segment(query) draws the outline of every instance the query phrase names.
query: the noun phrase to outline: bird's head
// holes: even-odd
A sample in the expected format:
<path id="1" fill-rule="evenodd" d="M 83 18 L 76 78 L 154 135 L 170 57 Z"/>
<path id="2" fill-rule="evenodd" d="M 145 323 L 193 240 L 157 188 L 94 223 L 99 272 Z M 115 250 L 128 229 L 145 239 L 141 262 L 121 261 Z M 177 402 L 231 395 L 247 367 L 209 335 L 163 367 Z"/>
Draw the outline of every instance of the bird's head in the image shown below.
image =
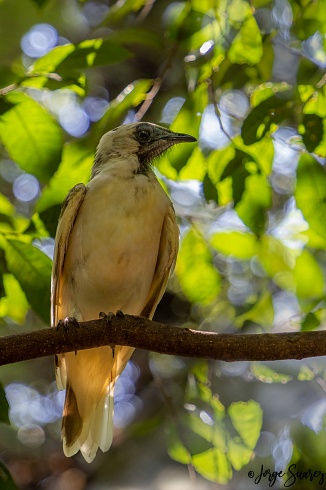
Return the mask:
<path id="1" fill-rule="evenodd" d="M 184 142 L 195 142 L 196 138 L 187 134 L 173 132 L 168 129 L 152 123 L 142 122 L 137 123 L 133 123 L 120 126 L 106 133 L 101 139 L 98 147 L 93 169 L 93 174 L 98 172 L 102 165 L 114 158 L 123 159 L 127 161 L 132 157 L 137 157 L 132 159 L 138 166 L 137 173 L 145 173 L 153 160 L 173 145 Z"/>

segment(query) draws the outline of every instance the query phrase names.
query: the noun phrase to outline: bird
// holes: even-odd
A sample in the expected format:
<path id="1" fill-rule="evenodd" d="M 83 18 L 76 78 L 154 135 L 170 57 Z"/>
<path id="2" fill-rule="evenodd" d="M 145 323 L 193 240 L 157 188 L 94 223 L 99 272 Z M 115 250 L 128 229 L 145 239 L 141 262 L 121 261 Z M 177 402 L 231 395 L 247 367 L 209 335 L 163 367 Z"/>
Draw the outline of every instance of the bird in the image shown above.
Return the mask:
<path id="1" fill-rule="evenodd" d="M 196 138 L 188 134 L 174 132 L 164 127 L 148 122 L 138 122 L 122 125 L 104 134 L 100 140 L 96 151 L 88 185 L 77 184 L 71 189 L 62 205 L 56 233 L 51 282 L 51 326 L 56 327 L 61 322 L 81 322 L 98 318 L 100 312 L 120 312 L 124 314 L 139 315 L 152 319 L 156 308 L 164 293 L 168 279 L 174 268 L 179 247 L 179 231 L 172 203 L 153 171 L 153 161 L 171 147 L 179 143 L 195 142 Z M 66 389 L 62 420 L 61 434 L 64 454 L 69 457 L 80 451 L 86 461 L 92 463 L 99 447 L 104 453 L 111 447 L 113 436 L 114 388 L 117 380 L 134 351 L 132 347 L 110 345 L 55 355 L 55 373 L 58 390 Z"/>

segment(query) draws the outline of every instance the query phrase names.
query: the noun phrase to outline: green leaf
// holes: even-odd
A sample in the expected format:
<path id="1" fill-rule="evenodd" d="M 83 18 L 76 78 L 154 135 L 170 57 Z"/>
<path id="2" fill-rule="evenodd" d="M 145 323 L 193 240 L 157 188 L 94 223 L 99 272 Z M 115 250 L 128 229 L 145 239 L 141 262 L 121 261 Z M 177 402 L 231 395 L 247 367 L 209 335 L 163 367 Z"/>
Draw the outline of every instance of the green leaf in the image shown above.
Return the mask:
<path id="1" fill-rule="evenodd" d="M 41 213 L 57 204 L 61 204 L 70 189 L 77 183 L 87 183 L 90 176 L 91 167 L 94 159 L 95 149 L 82 144 L 80 141 L 75 141 L 65 145 L 63 151 L 62 160 L 57 171 L 47 185 L 43 190 L 37 205 L 37 210 Z"/>
<path id="2" fill-rule="evenodd" d="M 289 375 L 280 373 L 267 366 L 266 364 L 259 362 L 251 363 L 251 371 L 254 377 L 260 381 L 264 383 L 278 383 L 285 384 L 293 379 L 291 375 Z"/>
<path id="3" fill-rule="evenodd" d="M 16 277 L 25 293 L 28 300 L 31 306 L 38 315 L 42 318 L 45 323 L 49 323 L 50 305 L 50 282 L 52 266 L 51 259 L 40 250 L 31 244 L 15 240 L 7 240 L 5 250 L 6 258 L 9 271 Z"/>
<path id="4" fill-rule="evenodd" d="M 108 34 L 107 39 L 111 42 L 125 43 L 131 45 L 140 44 L 151 48 L 155 48 L 162 49 L 162 39 L 155 32 L 148 29 L 134 28 L 121 28 L 113 31 Z"/>
<path id="5" fill-rule="evenodd" d="M 297 173 L 297 183 L 295 191 L 295 197 L 297 206 L 302 212 L 304 217 L 311 228 L 324 238 L 326 238 L 326 222 L 325 218 L 326 214 L 326 173 L 325 168 L 320 165 L 313 157 L 307 154 L 302 154 L 300 158 Z"/>
<path id="6" fill-rule="evenodd" d="M 61 130 L 51 115 L 36 102 L 28 96 L 20 92 L 14 92 L 7 95 L 6 99 L 15 106 L 0 117 L 0 139 L 13 160 L 19 164 L 22 169 L 33 174 L 43 182 L 47 182 L 53 174 L 61 160 L 62 142 L 62 135 Z"/>
<path id="7" fill-rule="evenodd" d="M 303 141 L 306 147 L 308 152 L 313 152 L 322 140 L 323 136 L 323 119 L 319 116 L 312 114 L 304 114 L 303 121 L 304 130 L 303 137 Z"/>
<path id="8" fill-rule="evenodd" d="M 7 467 L 0 461 L 0 490 L 18 490 L 18 488 L 15 484 Z"/>
<path id="9" fill-rule="evenodd" d="M 206 173 L 206 160 L 198 145 L 193 150 L 185 166 L 180 170 L 179 177 L 180 180 L 197 180 L 202 182 L 204 180 Z"/>
<path id="10" fill-rule="evenodd" d="M 14 107 L 14 104 L 11 103 L 2 96 L 0 98 L 0 115 L 4 114 L 6 112 Z"/>
<path id="11" fill-rule="evenodd" d="M 86 40 L 77 45 L 69 44 L 53 48 L 50 52 L 36 61 L 31 68 L 27 75 L 40 74 L 47 74 L 54 71 L 65 78 L 72 78 L 72 74 L 80 72 L 88 68 L 114 64 L 125 60 L 131 57 L 132 53 L 127 49 L 115 42 L 99 38 Z"/>
<path id="12" fill-rule="evenodd" d="M 265 177 L 261 175 L 249 175 L 245 181 L 245 190 L 242 199 L 234 208 L 241 219 L 257 236 L 261 236 L 265 231 L 267 223 L 267 211 L 270 207 L 272 203 L 272 190 Z"/>
<path id="13" fill-rule="evenodd" d="M 293 268 L 294 262 L 293 252 L 288 248 L 279 240 L 272 236 L 268 235 L 264 235 L 260 237 L 260 245 L 258 255 L 261 263 L 267 273 L 279 287 L 294 292 L 296 287 L 293 275 Z"/>
<path id="14" fill-rule="evenodd" d="M 249 400 L 248 402 L 241 401 L 232 403 L 229 408 L 228 411 L 231 421 L 245 445 L 250 449 L 254 449 L 259 437 L 262 426 L 262 422 L 263 412 L 259 404 L 253 400 Z"/>
<path id="15" fill-rule="evenodd" d="M 8 416 L 9 408 L 9 404 L 6 397 L 4 388 L 3 387 L 1 383 L 0 386 L 0 423 L 10 424 L 9 415 Z"/>
<path id="16" fill-rule="evenodd" d="M 177 433 L 176 425 L 172 424 L 167 427 L 166 436 L 166 440 L 168 453 L 171 458 L 176 461 L 183 464 L 191 464 L 191 455 L 188 450 L 181 441 Z"/>
<path id="17" fill-rule="evenodd" d="M 324 280 L 322 271 L 317 261 L 307 250 L 303 250 L 299 257 L 297 258 L 294 269 L 294 276 L 296 283 L 296 294 L 301 298 L 318 298 L 323 296 L 324 292 Z"/>
<path id="18" fill-rule="evenodd" d="M 216 186 L 213 183 L 210 178 L 208 174 L 206 174 L 203 181 L 203 190 L 205 198 L 207 202 L 212 201 L 216 201 L 214 202 L 218 203 L 218 195 Z"/>
<path id="19" fill-rule="evenodd" d="M 250 65 L 254 65 L 258 63 L 263 55 L 262 40 L 260 30 L 254 17 L 251 14 L 244 22 L 239 32 L 234 39 L 228 52 L 228 56 L 232 64 L 242 64 L 246 63 Z"/>
<path id="20" fill-rule="evenodd" d="M 39 7 L 41 8 L 44 7 L 49 0 L 30 0 L 34 3 Z"/>
<path id="21" fill-rule="evenodd" d="M 239 471 L 242 467 L 249 463 L 253 455 L 253 450 L 249 449 L 243 444 L 239 438 L 233 438 L 228 441 L 228 457 L 231 463 L 235 470 Z"/>
<path id="22" fill-rule="evenodd" d="M 177 132 L 186 132 L 188 127 L 191 135 L 198 137 L 201 120 L 201 116 L 208 102 L 207 91 L 206 86 L 203 84 L 196 89 L 193 93 L 189 95 L 172 124 L 171 126 L 171 130 Z M 177 145 L 169 155 L 168 158 L 172 167 L 174 167 L 179 172 L 185 166 L 195 147 L 191 144 L 189 145 Z"/>
<path id="23" fill-rule="evenodd" d="M 201 303 L 208 303 L 214 300 L 217 296 L 220 290 L 220 277 L 213 264 L 213 259 L 205 241 L 201 235 L 191 228 L 183 238 L 181 244 L 181 248 L 178 257 L 176 272 L 183 290 L 190 300 Z"/>
<path id="24" fill-rule="evenodd" d="M 261 139 L 270 129 L 272 124 L 277 124 L 286 119 L 290 114 L 292 102 L 284 98 L 284 95 L 279 95 L 270 97 L 262 102 L 251 111 L 243 123 L 241 133 L 243 140 L 246 145 L 250 145 Z"/>
<path id="25" fill-rule="evenodd" d="M 195 454 L 192 458 L 192 464 L 196 471 L 200 474 L 205 478 L 211 481 L 216 482 L 223 484 L 227 483 L 232 477 L 232 470 L 227 456 L 225 452 L 217 448 L 212 448 L 199 454 Z"/>
<path id="26" fill-rule="evenodd" d="M 211 238 L 210 242 L 213 247 L 218 251 L 223 254 L 227 256 L 231 256 L 238 259 L 243 260 L 248 260 L 257 254 L 258 250 L 258 244 L 257 239 L 255 235 L 250 233 L 244 233 L 235 231 L 233 232 L 219 232 L 214 234 Z"/>
<path id="27" fill-rule="evenodd" d="M 0 193 L 0 232 L 7 233 L 13 232 L 19 233 L 24 231 L 28 225 L 29 219 L 22 216 L 17 215 L 15 208 L 12 204 L 7 197 Z"/>
<path id="28" fill-rule="evenodd" d="M 301 323 L 301 331 L 311 331 L 316 329 L 320 325 L 320 321 L 317 317 L 315 313 L 311 312 L 309 312 L 305 317 Z"/>
<path id="29" fill-rule="evenodd" d="M 310 381 L 314 379 L 316 375 L 316 373 L 306 365 L 302 365 L 304 366 L 301 366 L 300 371 L 298 375 L 298 380 L 301 381 Z"/>
<path id="30" fill-rule="evenodd" d="M 11 274 L 6 273 L 2 275 L 4 291 L 4 296 L 0 300 L 0 317 L 3 318 L 8 317 L 15 321 L 16 323 L 20 324 L 24 323 L 27 313 L 29 309 L 29 305 L 25 294 L 16 278 Z"/>
<path id="31" fill-rule="evenodd" d="M 136 12 L 142 8 L 146 4 L 147 0 L 125 0 L 122 2 L 115 2 L 109 10 L 107 15 L 102 23 L 105 25 L 114 24 L 118 23 L 120 21 L 129 14 Z"/>
<path id="32" fill-rule="evenodd" d="M 274 316 L 274 309 L 272 296 L 268 290 L 263 292 L 259 299 L 254 303 L 253 307 L 246 312 L 236 318 L 234 322 L 236 326 L 241 327 L 245 321 L 249 320 L 265 328 L 271 328 L 273 324 Z"/>

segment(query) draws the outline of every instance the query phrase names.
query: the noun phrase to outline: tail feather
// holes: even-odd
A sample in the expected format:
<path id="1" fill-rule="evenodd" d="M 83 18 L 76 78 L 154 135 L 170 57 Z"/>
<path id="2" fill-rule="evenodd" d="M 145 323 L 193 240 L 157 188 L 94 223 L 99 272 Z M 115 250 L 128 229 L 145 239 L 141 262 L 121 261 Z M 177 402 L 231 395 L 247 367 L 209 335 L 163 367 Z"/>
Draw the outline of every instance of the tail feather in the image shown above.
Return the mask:
<path id="1" fill-rule="evenodd" d="M 110 448 L 113 436 L 114 390 L 115 382 L 134 349 L 117 347 L 113 357 L 111 347 L 105 347 L 89 350 L 79 351 L 76 355 L 72 353 L 65 354 L 65 358 L 60 367 L 65 366 L 67 375 L 66 390 L 66 396 L 63 415 L 62 428 L 62 436 L 65 456 L 72 456 L 80 450 L 86 461 L 91 462 L 94 458 L 99 447 L 104 452 Z M 59 375 L 62 372 L 59 367 Z"/>

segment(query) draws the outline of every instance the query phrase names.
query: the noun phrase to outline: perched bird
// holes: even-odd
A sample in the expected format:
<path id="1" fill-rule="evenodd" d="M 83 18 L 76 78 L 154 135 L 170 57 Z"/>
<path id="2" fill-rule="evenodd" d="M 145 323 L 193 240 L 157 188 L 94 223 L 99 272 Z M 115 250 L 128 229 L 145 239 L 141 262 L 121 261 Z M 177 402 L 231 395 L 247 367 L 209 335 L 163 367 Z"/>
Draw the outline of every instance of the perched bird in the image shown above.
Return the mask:
<path id="1" fill-rule="evenodd" d="M 179 233 L 172 203 L 158 181 L 151 167 L 153 160 L 176 143 L 197 141 L 188 134 L 176 133 L 154 124 L 141 122 L 121 126 L 105 134 L 101 139 L 96 152 L 90 181 L 87 185 L 77 184 L 69 193 L 63 205 L 57 229 L 51 286 L 52 326 L 56 326 L 59 321 L 73 316 L 78 322 L 98 318 L 99 312 L 115 312 L 119 310 L 127 314 L 146 316 L 151 319 L 165 290 L 168 278 L 174 266 L 178 249 Z M 57 387 L 66 391 L 62 422 L 63 449 L 66 456 L 72 456 L 80 450 L 86 461 L 91 462 L 95 457 L 98 447 L 103 451 L 107 451 L 112 443 L 113 421 L 113 396 L 115 383 L 133 352 L 133 348 L 118 345 L 113 349 L 107 346 L 62 354 L 55 357 Z"/>

